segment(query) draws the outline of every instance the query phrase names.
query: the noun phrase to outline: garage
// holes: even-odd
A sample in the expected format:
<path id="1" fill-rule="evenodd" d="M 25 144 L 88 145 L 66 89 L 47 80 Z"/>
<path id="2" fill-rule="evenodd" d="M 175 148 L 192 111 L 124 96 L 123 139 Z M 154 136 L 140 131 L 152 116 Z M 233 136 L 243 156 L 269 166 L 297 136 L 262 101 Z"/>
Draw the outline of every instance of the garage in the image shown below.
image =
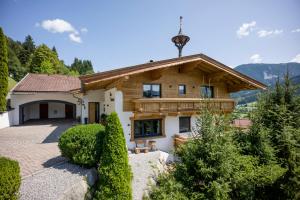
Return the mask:
<path id="1" fill-rule="evenodd" d="M 40 120 L 55 119 L 76 119 L 76 105 L 72 103 L 64 101 L 54 100 L 42 100 L 40 101 L 36 101 L 27 103 L 19 106 L 19 118 L 20 122 L 18 123 L 22 124 L 30 120 L 35 120 L 42 119 Z"/>
<path id="2" fill-rule="evenodd" d="M 27 74 L 12 90 L 10 95 L 11 99 L 11 111 L 13 114 L 13 121 L 12 125 L 18 125 L 33 121 L 42 121 L 46 122 L 55 119 L 61 120 L 66 119 L 79 120 L 81 113 L 81 98 L 75 95 L 80 91 L 81 84 L 78 77 L 62 75 L 33 74 Z"/>

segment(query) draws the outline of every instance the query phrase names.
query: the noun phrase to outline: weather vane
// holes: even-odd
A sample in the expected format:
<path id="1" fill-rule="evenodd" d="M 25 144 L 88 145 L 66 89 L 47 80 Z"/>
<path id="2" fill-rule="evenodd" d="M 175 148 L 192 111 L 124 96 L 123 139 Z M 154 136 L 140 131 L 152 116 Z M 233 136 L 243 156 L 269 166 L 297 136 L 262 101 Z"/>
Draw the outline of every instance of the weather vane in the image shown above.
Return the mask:
<path id="1" fill-rule="evenodd" d="M 182 55 L 182 50 L 183 48 L 187 43 L 190 39 L 190 37 L 185 35 L 183 35 L 182 30 L 182 21 L 183 17 L 181 15 L 180 18 L 180 28 L 178 34 L 179 35 L 174 36 L 172 39 L 172 41 L 178 49 L 179 51 L 179 57 L 183 56 Z"/>

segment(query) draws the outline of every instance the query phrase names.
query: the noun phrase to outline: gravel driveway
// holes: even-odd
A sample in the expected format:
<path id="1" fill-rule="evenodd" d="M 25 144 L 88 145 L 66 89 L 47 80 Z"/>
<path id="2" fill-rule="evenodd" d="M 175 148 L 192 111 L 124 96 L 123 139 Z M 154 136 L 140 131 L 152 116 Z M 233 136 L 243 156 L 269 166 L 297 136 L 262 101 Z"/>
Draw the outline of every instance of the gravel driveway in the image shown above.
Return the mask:
<path id="1" fill-rule="evenodd" d="M 72 126 L 73 122 L 68 120 L 49 120 L 45 121 L 35 121 L 29 122 L 22 126 L 8 127 L 9 128 L 0 129 L 0 155 L 13 159 L 18 161 L 20 165 L 22 178 L 24 178 L 32 174 L 65 160 L 64 158 L 60 156 L 60 152 L 57 143 L 59 137 L 63 131 Z"/>

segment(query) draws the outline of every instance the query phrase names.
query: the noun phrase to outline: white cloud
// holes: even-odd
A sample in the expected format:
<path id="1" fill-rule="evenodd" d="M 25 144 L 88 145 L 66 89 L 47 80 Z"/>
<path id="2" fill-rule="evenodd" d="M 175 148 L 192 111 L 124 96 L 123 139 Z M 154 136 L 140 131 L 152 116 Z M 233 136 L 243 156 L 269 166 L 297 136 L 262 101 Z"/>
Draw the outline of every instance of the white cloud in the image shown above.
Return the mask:
<path id="1" fill-rule="evenodd" d="M 259 54 L 255 54 L 251 56 L 250 59 L 252 63 L 260 63 L 262 60 L 261 56 Z"/>
<path id="2" fill-rule="evenodd" d="M 300 54 L 297 54 L 291 61 L 291 62 L 295 62 L 300 63 Z"/>
<path id="3" fill-rule="evenodd" d="M 85 28 L 81 28 L 80 31 L 83 33 L 87 33 L 88 31 L 88 29 L 84 27 Z"/>
<path id="4" fill-rule="evenodd" d="M 60 19 L 56 19 L 52 20 L 46 20 L 42 21 L 41 26 L 45 29 L 53 33 L 73 32 L 77 32 L 75 28 L 68 22 L 64 20 Z"/>
<path id="5" fill-rule="evenodd" d="M 253 29 L 256 25 L 256 21 L 253 21 L 249 23 L 243 23 L 241 27 L 236 31 L 238 32 L 236 32 L 238 37 L 240 38 L 248 36 Z"/>
<path id="6" fill-rule="evenodd" d="M 70 33 L 69 35 L 69 39 L 74 42 L 78 43 L 82 43 L 81 37 L 77 34 L 75 33 Z"/>
<path id="7" fill-rule="evenodd" d="M 296 29 L 291 31 L 292 33 L 296 33 L 300 32 L 300 28 L 298 28 Z"/>
<path id="8" fill-rule="evenodd" d="M 48 31 L 52 33 L 69 33 L 69 39 L 74 42 L 78 43 L 82 43 L 82 42 L 79 31 L 76 30 L 72 24 L 62 19 L 54 19 L 52 20 L 45 20 L 40 23 L 36 23 L 35 26 L 37 27 L 41 27 Z M 85 33 L 88 31 L 87 28 L 82 28 L 80 31 L 83 33 Z"/>
<path id="9" fill-rule="evenodd" d="M 260 37 L 265 37 L 273 35 L 278 35 L 283 33 L 283 30 L 282 30 L 274 29 L 276 30 L 271 30 L 269 31 L 265 30 L 261 30 L 257 32 L 259 38 Z"/>

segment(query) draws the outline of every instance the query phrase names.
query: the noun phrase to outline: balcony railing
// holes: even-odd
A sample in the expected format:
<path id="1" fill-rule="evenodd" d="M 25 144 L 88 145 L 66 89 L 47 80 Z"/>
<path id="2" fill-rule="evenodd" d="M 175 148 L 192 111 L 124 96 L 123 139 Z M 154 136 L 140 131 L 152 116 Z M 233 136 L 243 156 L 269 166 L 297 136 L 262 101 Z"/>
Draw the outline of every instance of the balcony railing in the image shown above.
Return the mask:
<path id="1" fill-rule="evenodd" d="M 199 112 L 204 109 L 212 110 L 218 112 L 232 112 L 235 106 L 235 101 L 232 99 L 224 99 L 214 98 L 210 99 L 194 98 L 143 98 L 141 99 L 137 99 L 133 101 L 135 105 L 135 112 L 146 113 L 167 113 L 190 112 Z"/>

